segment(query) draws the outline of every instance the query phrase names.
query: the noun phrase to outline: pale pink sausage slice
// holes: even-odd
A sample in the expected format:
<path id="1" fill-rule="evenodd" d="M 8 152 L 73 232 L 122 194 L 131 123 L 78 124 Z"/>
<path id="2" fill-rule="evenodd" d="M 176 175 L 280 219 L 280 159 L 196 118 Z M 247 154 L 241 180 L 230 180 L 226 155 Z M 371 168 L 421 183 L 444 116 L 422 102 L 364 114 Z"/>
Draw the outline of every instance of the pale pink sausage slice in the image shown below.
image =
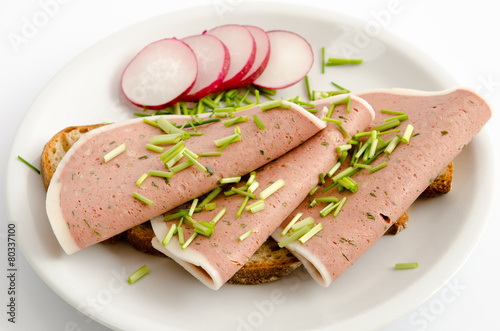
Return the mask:
<path id="1" fill-rule="evenodd" d="M 396 220 L 407 210 L 420 194 L 445 166 L 450 163 L 481 129 L 491 116 L 491 110 L 485 101 L 478 95 L 468 90 L 458 89 L 434 93 L 398 89 L 370 91 L 358 94 L 375 108 L 376 118 L 372 126 L 382 123 L 385 118 L 393 116 L 381 113 L 381 109 L 406 112 L 410 118 L 402 124 L 403 131 L 407 123 L 414 125 L 414 135 L 408 144 L 400 144 L 389 157 L 383 156 L 375 161 L 374 166 L 387 161 L 388 166 L 372 174 L 363 169 L 351 177 L 360 185 L 357 193 L 339 193 L 335 189 L 305 200 L 291 215 L 301 212 L 306 216 L 311 216 L 323 224 L 323 230 L 304 244 L 297 241 L 286 246 L 292 253 L 301 260 L 313 278 L 321 285 L 327 287 L 348 268 L 380 238 L 391 225 Z M 347 201 L 336 218 L 331 215 L 321 219 L 318 211 L 325 206 L 309 208 L 309 203 L 314 198 L 333 195 L 340 198 L 347 196 Z M 279 229 L 272 235 L 275 240 L 282 241 Z M 289 219 L 281 226 L 286 226 Z"/>
<path id="2" fill-rule="evenodd" d="M 161 154 L 150 151 L 145 147 L 152 137 L 163 133 L 160 129 L 136 119 L 101 127 L 86 134 L 69 150 L 59 165 L 48 189 L 46 204 L 47 213 L 53 229 L 63 249 L 70 254 L 127 230 L 213 189 L 222 177 L 239 176 L 258 168 L 297 146 L 324 128 L 324 123 L 300 106 L 290 104 L 291 109 L 277 108 L 263 112 L 258 106 L 239 112 L 238 116 L 247 116 L 251 119 L 254 114 L 269 124 L 265 130 L 260 130 L 252 120 L 238 124 L 241 129 L 241 140 L 226 147 L 220 157 L 200 157 L 199 161 L 210 171 L 204 172 L 194 165 L 180 172 L 167 181 L 162 178 L 149 176 L 138 188 L 136 181 L 150 170 L 167 170 L 160 158 Z M 227 127 L 220 122 L 197 127 L 198 132 L 203 132 L 202 136 L 193 136 L 185 141 L 186 148 L 195 153 L 213 152 L 218 151 L 213 141 L 234 134 L 235 126 Z M 105 164 L 102 157 L 122 143 L 126 143 L 126 151 Z M 133 196 L 134 191 L 153 201 L 154 205 L 147 205 Z M 181 124 L 192 117 L 172 116 L 167 120 Z M 165 152 L 173 145 L 166 145 Z"/>
<path id="3" fill-rule="evenodd" d="M 260 169 L 257 173 L 256 180 L 260 185 L 255 192 L 257 196 L 273 182 L 281 179 L 287 182 L 285 186 L 265 200 L 266 208 L 254 214 L 245 210 L 240 217 L 236 219 L 236 214 L 244 199 L 241 195 L 228 197 L 221 193 L 213 202 L 217 202 L 217 207 L 214 211 L 197 213 L 193 215 L 194 220 L 210 222 L 223 207 L 227 209 L 226 215 L 215 225 L 215 230 L 210 238 L 199 235 L 192 244 L 183 251 L 176 236 L 164 248 L 161 243 L 171 225 L 178 222 L 164 222 L 162 216 L 154 219 L 152 223 L 156 236 L 153 240 L 154 247 L 176 261 L 207 286 L 213 289 L 218 289 L 238 271 L 281 223 L 299 204 L 318 183 L 319 174 L 327 172 L 337 161 L 337 154 L 334 149 L 350 140 L 344 136 L 335 125 L 330 125 L 303 144 Z M 373 111 L 369 105 L 360 98 L 353 97 L 352 102 L 353 111 L 346 113 L 346 104 L 335 107 L 334 118 L 343 118 L 343 126 L 352 134 L 362 130 L 373 120 Z M 239 241 L 239 237 L 250 229 L 254 232 L 246 240 Z M 324 101 L 328 103 L 345 98 L 345 96 L 337 96 Z M 184 227 L 186 240 L 192 232 L 191 227 Z M 319 107 L 317 115 L 322 116 L 323 107 Z M 249 205 L 257 200 L 250 199 Z M 176 209 L 166 214 L 176 213 Z M 265 127 L 270 125 L 264 122 Z"/>

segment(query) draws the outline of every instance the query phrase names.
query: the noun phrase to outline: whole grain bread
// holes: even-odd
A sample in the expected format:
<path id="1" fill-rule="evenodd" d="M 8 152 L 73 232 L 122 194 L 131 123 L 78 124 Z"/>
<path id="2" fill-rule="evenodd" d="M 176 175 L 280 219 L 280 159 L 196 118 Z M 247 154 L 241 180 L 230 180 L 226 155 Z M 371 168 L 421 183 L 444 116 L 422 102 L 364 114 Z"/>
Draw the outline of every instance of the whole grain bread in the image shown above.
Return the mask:
<path id="1" fill-rule="evenodd" d="M 285 248 L 280 248 L 274 240 L 268 239 L 255 253 L 249 260 L 228 282 L 232 284 L 258 284 L 277 280 L 289 274 L 301 265 L 300 261 Z M 47 189 L 57 166 L 71 146 L 84 134 L 106 124 L 95 124 L 97 125 L 74 126 L 66 128 L 54 135 L 44 147 L 41 157 L 41 171 L 45 188 Z M 146 222 L 107 240 L 103 243 L 112 243 L 125 240 L 133 247 L 142 252 L 152 255 L 165 257 L 166 256 L 154 249 L 151 243 L 154 233 L 150 223 Z M 432 197 L 450 192 L 453 175 L 453 164 L 451 163 L 430 185 L 421 196 Z M 404 213 L 385 233 L 394 235 L 406 228 L 408 221 L 408 214 Z"/>

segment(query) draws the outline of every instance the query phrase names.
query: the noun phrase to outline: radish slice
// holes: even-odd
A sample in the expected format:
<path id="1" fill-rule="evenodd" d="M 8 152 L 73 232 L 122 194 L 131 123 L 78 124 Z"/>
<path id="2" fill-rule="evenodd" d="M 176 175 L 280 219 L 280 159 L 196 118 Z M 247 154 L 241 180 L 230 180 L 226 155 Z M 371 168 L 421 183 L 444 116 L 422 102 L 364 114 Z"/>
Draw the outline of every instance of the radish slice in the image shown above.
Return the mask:
<path id="1" fill-rule="evenodd" d="M 229 52 L 226 47 L 219 39 L 211 35 L 206 34 L 193 36 L 182 39 L 193 51 L 197 58 L 198 64 L 198 75 L 195 83 L 191 90 L 181 98 L 184 101 L 197 101 L 209 94 L 217 90 L 227 74 L 230 64 L 230 59 Z"/>
<path id="2" fill-rule="evenodd" d="M 253 26 L 244 25 L 244 27 L 248 29 L 252 35 L 255 41 L 256 45 L 256 53 L 255 60 L 250 70 L 240 82 L 237 87 L 244 87 L 250 84 L 262 74 L 268 63 L 270 56 L 270 43 L 269 38 L 267 34 L 263 29 Z"/>
<path id="3" fill-rule="evenodd" d="M 254 85 L 265 88 L 272 89 L 281 89 L 292 85 L 303 79 L 311 69 L 314 59 L 313 51 L 309 43 L 302 37 L 292 32 L 280 30 L 268 31 L 271 47 L 270 58 L 267 66 L 263 73 L 253 82 Z"/>
<path id="4" fill-rule="evenodd" d="M 253 37 L 249 30 L 240 25 L 232 24 L 215 27 L 205 33 L 214 36 L 221 40 L 228 49 L 230 56 L 230 65 L 229 70 L 223 82 L 217 91 L 234 88 L 245 76 L 252 66 L 255 60 L 256 50 L 256 45 Z"/>
<path id="5" fill-rule="evenodd" d="M 174 38 L 158 40 L 148 45 L 137 54 L 127 66 L 122 74 L 121 83 L 122 90 L 127 99 L 134 104 L 140 107 L 146 107 L 150 109 L 162 109 L 177 102 L 181 96 L 185 93 L 194 85 L 197 75 L 197 60 L 195 55 L 191 49 L 186 43 Z"/>

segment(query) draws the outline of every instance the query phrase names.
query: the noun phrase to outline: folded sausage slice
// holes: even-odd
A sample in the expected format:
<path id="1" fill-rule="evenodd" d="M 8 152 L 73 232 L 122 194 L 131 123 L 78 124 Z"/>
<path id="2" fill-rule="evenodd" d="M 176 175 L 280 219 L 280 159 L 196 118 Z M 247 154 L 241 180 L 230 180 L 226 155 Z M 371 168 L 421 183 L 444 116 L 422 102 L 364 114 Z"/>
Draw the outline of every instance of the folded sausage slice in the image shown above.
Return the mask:
<path id="1" fill-rule="evenodd" d="M 287 184 L 264 200 L 265 209 L 255 213 L 245 210 L 239 218 L 236 215 L 245 198 L 241 195 L 225 196 L 222 192 L 212 201 L 217 203 L 217 209 L 193 214 L 192 218 L 198 222 L 210 222 L 223 207 L 227 210 L 223 218 L 217 222 L 210 237 L 199 235 L 187 248 L 182 249 L 177 235 L 164 247 L 161 243 L 171 226 L 178 223 L 176 220 L 165 222 L 163 215 L 151 221 L 156 236 L 152 242 L 154 247 L 177 262 L 211 289 L 218 289 L 232 277 L 249 259 L 283 221 L 300 203 L 318 183 L 319 173 L 326 173 L 337 161 L 337 154 L 334 150 L 339 146 L 345 144 L 348 140 L 336 126 L 330 125 L 298 147 L 256 171 L 256 181 L 260 184 L 255 192 L 257 200 L 249 199 L 248 206 L 257 201 L 260 193 L 273 183 L 282 180 Z M 372 121 L 374 114 L 370 106 L 360 98 L 352 97 L 352 111 L 347 113 L 345 104 L 335 107 L 333 118 L 341 119 L 344 128 L 351 134 L 361 131 Z M 192 227 L 182 225 L 185 239 L 189 238 L 193 232 Z M 345 97 L 341 96 L 325 99 L 324 103 L 328 105 Z M 250 236 L 240 242 L 239 237 L 250 230 L 254 232 Z M 318 109 L 318 115 L 323 116 L 323 105 Z M 173 210 L 165 215 L 171 215 L 179 211 Z"/>
<path id="2" fill-rule="evenodd" d="M 395 89 L 370 91 L 358 94 L 375 108 L 376 119 L 367 130 L 394 115 L 380 113 L 381 109 L 405 112 L 410 118 L 401 125 L 403 131 L 408 122 L 414 126 L 413 136 L 408 144 L 401 144 L 388 156 L 382 156 L 374 162 L 373 166 L 387 161 L 387 167 L 371 174 L 365 169 L 353 175 L 352 179 L 358 183 L 359 187 L 357 193 L 337 193 L 337 189 L 318 194 L 305 200 L 290 216 L 302 211 L 305 217 L 310 216 L 323 224 L 323 230 L 302 245 L 298 240 L 286 246 L 304 265 L 313 278 L 321 285 L 327 287 L 348 268 L 380 238 L 385 232 L 411 205 L 445 166 L 450 163 L 481 129 L 491 116 L 491 109 L 483 99 L 473 92 L 462 89 L 449 90 L 433 93 L 410 90 Z M 336 218 L 331 214 L 323 219 L 318 212 L 324 205 L 313 208 L 308 207 L 313 198 L 336 195 L 339 199 L 348 198 Z M 282 241 L 285 237 L 280 235 L 281 230 L 289 223 L 289 217 L 272 236 L 275 240 Z M 383 136 L 384 140 L 389 139 L 389 134 Z"/>
<path id="3" fill-rule="evenodd" d="M 279 108 L 263 111 L 258 106 L 237 113 L 238 116 L 248 116 L 249 121 L 237 124 L 241 130 L 241 140 L 230 144 L 216 157 L 200 157 L 198 161 L 207 168 L 206 172 L 194 165 L 177 173 L 170 179 L 152 176 L 147 177 L 139 186 L 136 181 L 151 170 L 168 171 L 160 157 L 161 153 L 145 149 L 153 136 L 164 134 L 160 129 L 139 119 L 130 120 L 101 127 L 86 134 L 69 150 L 57 168 L 47 192 L 46 204 L 47 214 L 56 237 L 66 253 L 71 254 L 129 229 L 213 189 L 221 178 L 242 175 L 260 167 L 297 146 L 325 127 L 324 123 L 300 106 L 290 104 L 290 109 Z M 203 134 L 185 139 L 185 147 L 195 153 L 216 152 L 215 140 L 235 134 L 235 126 L 227 127 L 220 122 L 198 126 L 197 132 Z M 105 163 L 103 157 L 123 143 L 126 147 L 125 151 Z M 192 119 L 188 116 L 167 116 L 168 121 L 180 124 Z M 265 125 L 265 130 L 261 130 L 251 118 L 255 114 Z M 136 192 L 154 203 L 150 206 L 134 196 Z M 189 124 L 185 132 L 194 132 Z M 173 145 L 163 145 L 166 151 Z M 184 157 L 179 163 L 187 161 Z"/>

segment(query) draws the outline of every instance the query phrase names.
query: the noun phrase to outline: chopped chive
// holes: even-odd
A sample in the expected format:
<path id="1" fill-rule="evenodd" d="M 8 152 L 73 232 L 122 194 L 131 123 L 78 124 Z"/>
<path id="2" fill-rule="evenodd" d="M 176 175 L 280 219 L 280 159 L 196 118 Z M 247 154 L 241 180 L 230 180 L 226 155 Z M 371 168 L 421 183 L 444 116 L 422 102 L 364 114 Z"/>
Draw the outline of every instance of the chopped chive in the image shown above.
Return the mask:
<path id="1" fill-rule="evenodd" d="M 149 170 L 148 175 L 154 177 L 172 178 L 174 174 L 173 172 L 162 171 L 156 170 Z"/>
<path id="2" fill-rule="evenodd" d="M 104 155 L 103 159 L 105 163 L 109 161 L 122 153 L 126 150 L 126 144 L 124 143 L 115 148 L 111 151 L 105 155 Z"/>
<path id="3" fill-rule="evenodd" d="M 184 133 L 183 131 L 175 126 L 171 123 L 165 118 L 164 117 L 160 117 L 157 119 L 157 123 L 160 128 L 163 131 L 167 134 L 180 134 Z"/>
<path id="4" fill-rule="evenodd" d="M 346 65 L 355 64 L 360 64 L 364 61 L 361 59 L 353 59 L 333 58 L 328 58 L 325 65 L 328 66 Z"/>
<path id="5" fill-rule="evenodd" d="M 263 210 L 267 207 L 266 206 L 264 202 L 263 202 L 261 203 L 260 203 L 249 208 L 249 211 L 253 214 Z"/>
<path id="6" fill-rule="evenodd" d="M 234 183 L 238 183 L 241 179 L 241 177 L 229 177 L 225 178 L 221 178 L 219 182 L 222 184 Z"/>
<path id="7" fill-rule="evenodd" d="M 184 141 L 181 141 L 175 145 L 164 154 L 160 156 L 160 159 L 165 163 L 166 163 L 182 152 L 185 148 L 185 144 Z"/>
<path id="8" fill-rule="evenodd" d="M 154 152 L 158 153 L 162 153 L 164 152 L 164 148 L 160 146 L 157 146 L 149 143 L 147 144 L 146 145 L 146 149 L 147 149 Z"/>
<path id="9" fill-rule="evenodd" d="M 353 193 L 356 193 L 358 188 L 358 184 L 353 180 L 349 177 L 345 176 L 347 177 L 340 178 L 338 181 L 339 185 L 347 189 Z"/>
<path id="10" fill-rule="evenodd" d="M 332 85 L 336 87 L 343 92 L 344 90 L 345 92 L 346 93 L 350 93 L 350 90 L 346 89 L 343 87 L 339 85 L 334 82 L 331 82 Z"/>
<path id="11" fill-rule="evenodd" d="M 176 231 L 177 227 L 177 225 L 176 224 L 172 224 L 169 230 L 163 240 L 162 243 L 163 246 L 167 246 L 173 236 L 175 231 Z"/>
<path id="12" fill-rule="evenodd" d="M 302 217 L 303 213 L 299 213 L 301 212 L 297 213 L 283 230 L 280 235 L 283 236 L 287 235 L 286 234 L 297 221 Z"/>
<path id="13" fill-rule="evenodd" d="M 367 169 L 372 169 L 373 167 L 371 165 L 356 163 L 355 164 L 354 162 L 353 167 Z"/>
<path id="14" fill-rule="evenodd" d="M 303 228 L 304 227 L 311 225 L 314 223 L 314 219 L 310 216 L 300 221 L 295 223 L 291 228 L 292 231 L 294 232 L 299 230 Z"/>
<path id="15" fill-rule="evenodd" d="M 217 209 L 217 203 L 215 202 L 211 203 L 208 203 L 204 206 L 206 211 L 211 211 L 215 209 L 216 207 Z"/>
<path id="16" fill-rule="evenodd" d="M 340 120 L 332 119 L 328 117 L 323 117 L 323 119 L 321 120 L 328 122 L 339 124 L 342 124 L 342 121 Z"/>
<path id="17" fill-rule="evenodd" d="M 371 129 L 373 130 L 380 131 L 384 131 L 390 129 L 391 129 L 400 125 L 400 121 L 396 119 L 394 119 L 392 120 L 376 126 Z"/>
<path id="18" fill-rule="evenodd" d="M 199 199 L 197 198 L 195 199 L 194 199 L 190 207 L 188 214 L 189 218 L 190 216 L 191 218 L 194 213 L 196 207 L 197 207 Z"/>
<path id="19" fill-rule="evenodd" d="M 39 174 L 41 173 L 39 169 L 38 169 L 30 163 L 20 156 L 18 156 L 18 159 L 21 161 L 29 167 L 35 171 Z"/>
<path id="20" fill-rule="evenodd" d="M 293 242 L 301 237 L 313 228 L 312 226 L 306 226 L 295 232 L 286 239 L 278 243 L 279 247 L 282 248 Z"/>
<path id="21" fill-rule="evenodd" d="M 339 203 L 339 205 L 337 206 L 335 211 L 334 212 L 333 216 L 336 217 L 339 213 L 341 209 L 344 205 L 347 199 L 347 197 L 344 197 Z"/>
<path id="22" fill-rule="evenodd" d="M 213 234 L 214 230 L 214 225 L 210 223 L 203 221 L 199 221 L 201 222 L 194 223 L 193 227 L 195 232 L 204 236 L 209 237 Z"/>
<path id="23" fill-rule="evenodd" d="M 354 134 L 353 137 L 355 139 L 359 139 L 359 138 L 364 136 L 371 135 L 371 131 L 366 131 L 368 132 L 362 132 Z"/>
<path id="24" fill-rule="evenodd" d="M 234 134 L 220 139 L 215 140 L 214 143 L 216 147 L 220 147 L 223 146 L 229 142 L 229 143 L 234 142 L 241 140 L 241 136 L 238 134 Z"/>
<path id="25" fill-rule="evenodd" d="M 309 100 L 313 100 L 314 98 L 314 97 L 311 93 L 309 81 L 309 79 L 307 75 L 304 78 L 304 79 L 306 87 L 307 95 L 309 99 Z"/>
<path id="26" fill-rule="evenodd" d="M 348 144 L 344 144 L 346 145 L 341 145 L 337 147 L 337 152 L 342 153 L 340 152 L 346 151 L 352 148 L 352 145 Z"/>
<path id="27" fill-rule="evenodd" d="M 147 118 L 143 118 L 143 122 L 145 123 L 159 128 L 159 126 L 156 122 L 151 120 Z M 143 114 L 143 115 L 140 116 L 149 116 L 151 115 L 147 115 Z"/>
<path id="28" fill-rule="evenodd" d="M 368 154 L 368 157 L 373 157 L 373 154 L 374 156 L 377 149 L 378 140 L 377 139 L 377 131 L 373 130 L 371 133 L 371 141 L 370 150 Z"/>
<path id="29" fill-rule="evenodd" d="M 191 163 L 195 165 L 200 169 L 205 172 L 208 172 L 207 168 L 204 166 L 198 161 L 189 153 L 185 150 L 184 151 L 182 154 L 190 161 L 187 162 L 191 161 Z"/>
<path id="30" fill-rule="evenodd" d="M 255 191 L 259 186 L 259 182 L 255 181 L 248 187 L 247 191 L 250 193 L 254 193 Z"/>
<path id="31" fill-rule="evenodd" d="M 245 196 L 243 201 L 241 205 L 236 214 L 236 218 L 239 218 L 243 212 L 250 198 L 249 196 Z"/>
<path id="32" fill-rule="evenodd" d="M 246 197 L 249 197 L 253 199 L 256 199 L 256 195 L 255 194 L 244 191 L 238 188 L 232 187 L 230 191 L 231 191 L 238 194 L 242 195 Z"/>
<path id="33" fill-rule="evenodd" d="M 344 151 L 341 153 L 341 157 L 339 158 L 339 162 L 342 163 L 345 161 L 348 155 L 348 151 Z"/>
<path id="34" fill-rule="evenodd" d="M 184 231 L 182 227 L 180 227 L 180 222 L 178 227 L 177 228 L 177 232 L 179 244 L 182 245 L 180 246 L 184 245 L 185 241 L 184 235 Z"/>
<path id="35" fill-rule="evenodd" d="M 406 114 L 401 114 L 403 115 L 398 115 L 393 117 L 387 118 L 383 121 L 385 122 L 388 122 L 395 119 L 399 120 L 400 122 L 404 121 L 408 119 L 408 115 Z"/>
<path id="36" fill-rule="evenodd" d="M 322 223 L 319 223 L 315 226 L 309 231 L 301 237 L 300 236 L 299 241 L 303 244 L 306 242 L 320 231 L 323 229 Z"/>
<path id="37" fill-rule="evenodd" d="M 246 209 L 248 211 L 250 211 L 250 209 L 261 204 L 264 204 L 265 203 L 264 200 L 259 200 L 247 206 Z"/>
<path id="38" fill-rule="evenodd" d="M 238 241 L 242 241 L 244 240 L 252 234 L 253 234 L 253 230 L 249 230 L 238 238 L 240 240 Z"/>
<path id="39" fill-rule="evenodd" d="M 148 205 L 153 205 L 154 203 L 154 202 L 140 194 L 134 191 L 133 196 L 134 197 L 139 200 L 143 202 Z"/>
<path id="40" fill-rule="evenodd" d="M 323 47 L 321 48 L 322 56 L 322 73 L 325 73 L 325 47 Z"/>
<path id="41" fill-rule="evenodd" d="M 405 112 L 395 111 L 385 109 L 381 109 L 380 112 L 383 113 L 397 115 L 406 115 L 406 113 Z"/>
<path id="42" fill-rule="evenodd" d="M 396 263 L 395 265 L 395 269 L 398 270 L 410 269 L 414 269 L 418 267 L 418 263 L 416 262 L 412 262 L 414 263 Z"/>
<path id="43" fill-rule="evenodd" d="M 402 137 L 401 140 L 404 143 L 408 143 L 410 139 L 413 132 L 414 128 L 411 124 L 408 124 Z"/>
<path id="44" fill-rule="evenodd" d="M 158 135 L 154 136 L 151 138 L 149 143 L 153 145 L 161 145 L 176 144 L 180 142 L 182 137 L 181 134 L 176 133 L 174 134 L 168 134 Z"/>
<path id="45" fill-rule="evenodd" d="M 337 123 L 337 128 L 338 126 L 339 131 L 341 131 L 341 132 L 345 138 L 349 138 L 350 137 L 349 134 L 342 125 L 343 124 Z"/>
<path id="46" fill-rule="evenodd" d="M 254 92 L 256 99 L 256 103 L 259 104 L 260 104 L 260 91 L 257 89 L 255 89 Z"/>
<path id="47" fill-rule="evenodd" d="M 224 216 L 226 212 L 226 208 L 224 206 L 216 215 L 211 221 L 210 223 L 214 224 L 214 225 Z"/>
<path id="48" fill-rule="evenodd" d="M 148 174 L 144 173 L 143 173 L 140 178 L 136 181 L 136 184 L 139 188 L 140 186 L 148 176 Z"/>
<path id="49" fill-rule="evenodd" d="M 325 217 L 330 213 L 337 207 L 339 203 L 337 202 L 331 202 L 331 203 L 327 205 L 324 209 L 322 209 L 319 213 L 321 217 Z"/>
<path id="50" fill-rule="evenodd" d="M 208 152 L 204 153 L 198 153 L 197 155 L 200 157 L 210 157 L 221 156 L 222 154 L 222 152 Z"/>
<path id="51" fill-rule="evenodd" d="M 253 117 L 254 121 L 259 128 L 259 129 L 264 130 L 265 128 L 265 127 L 258 117 L 257 115 L 253 115 Z"/>
<path id="52" fill-rule="evenodd" d="M 347 99 L 346 110 L 347 113 L 350 113 L 351 109 L 351 95 L 348 95 Z"/>
<path id="53" fill-rule="evenodd" d="M 193 242 L 193 241 L 198 235 L 198 233 L 197 232 L 193 232 L 193 233 L 189 239 L 180 247 L 184 250 Z"/>
<path id="54" fill-rule="evenodd" d="M 385 148 L 384 153 L 389 154 L 391 154 L 395 148 L 396 148 L 400 141 L 400 139 L 397 135 L 390 140 L 390 141 L 389 145 Z"/>
<path id="55" fill-rule="evenodd" d="M 172 159 L 167 162 L 164 162 L 164 163 L 168 169 L 170 169 L 176 165 L 176 163 L 182 159 L 184 155 L 182 153 L 183 149 L 179 154 L 175 155 Z"/>
<path id="56" fill-rule="evenodd" d="M 325 178 L 323 173 L 320 173 L 319 176 L 319 181 L 321 184 L 325 184 Z"/>
<path id="57" fill-rule="evenodd" d="M 378 165 L 378 166 L 372 168 L 372 170 L 371 168 L 369 172 L 372 173 L 373 173 L 381 169 L 386 167 L 387 165 L 387 164 L 385 161 L 384 163 Z"/>
<path id="58" fill-rule="evenodd" d="M 249 185 L 253 184 L 254 180 L 255 182 L 256 176 L 256 172 L 254 171 L 253 170 L 250 174 L 250 175 L 247 181 L 247 185 Z"/>
<path id="59" fill-rule="evenodd" d="M 222 188 L 218 187 L 217 187 L 209 193 L 206 197 L 198 206 L 202 208 L 213 200 L 222 190 Z"/>
<path id="60" fill-rule="evenodd" d="M 341 178 L 347 176 L 354 168 L 352 167 L 350 167 L 346 169 L 339 173 L 333 177 L 332 178 L 334 182 L 336 182 Z"/>
<path id="61" fill-rule="evenodd" d="M 165 216 L 164 217 L 164 222 L 165 222 L 179 218 L 187 215 L 188 214 L 188 210 L 184 209 L 177 212 L 177 213 Z"/>
<path id="62" fill-rule="evenodd" d="M 341 164 L 341 162 L 337 162 L 328 172 L 327 175 L 330 177 L 332 177 L 335 172 L 340 168 Z"/>
<path id="63" fill-rule="evenodd" d="M 282 99 L 280 99 L 276 100 L 270 101 L 263 103 L 260 104 L 260 109 L 263 111 L 265 111 L 280 107 L 283 107 Z"/>
<path id="64" fill-rule="evenodd" d="M 261 197 L 259 198 L 264 200 L 286 185 L 286 183 L 283 179 L 279 179 L 271 185 L 265 189 L 258 195 Z"/>
<path id="65" fill-rule="evenodd" d="M 185 153 L 190 155 L 190 156 L 196 160 L 200 157 L 197 154 L 186 148 L 183 150 L 183 154 Z"/>
<path id="66" fill-rule="evenodd" d="M 149 273 L 149 269 L 148 269 L 147 265 L 143 265 L 142 267 L 137 270 L 128 277 L 128 282 L 129 284 L 133 284 L 137 281 L 144 276 Z"/>
<path id="67" fill-rule="evenodd" d="M 309 207 L 310 205 L 310 208 L 312 208 L 316 206 L 317 202 L 315 199 L 310 203 Z"/>
<path id="68" fill-rule="evenodd" d="M 309 193 L 310 196 L 314 195 L 319 188 L 320 186 L 318 185 L 314 187 Z"/>
<path id="69" fill-rule="evenodd" d="M 229 127 L 235 124 L 236 124 L 248 121 L 248 116 L 240 116 L 233 119 L 228 120 L 221 122 L 227 127 Z"/>
<path id="70" fill-rule="evenodd" d="M 326 197 L 316 198 L 315 200 L 319 202 L 335 202 L 335 203 L 339 201 L 337 197 L 332 196 L 330 197 Z"/>
<path id="71" fill-rule="evenodd" d="M 235 110 L 235 107 L 225 107 L 221 108 L 217 108 L 213 109 L 213 112 L 218 113 L 223 112 L 227 113 L 232 112 Z"/>
<path id="72" fill-rule="evenodd" d="M 193 162 L 190 160 L 188 160 L 170 168 L 170 171 L 175 174 L 193 165 Z"/>

